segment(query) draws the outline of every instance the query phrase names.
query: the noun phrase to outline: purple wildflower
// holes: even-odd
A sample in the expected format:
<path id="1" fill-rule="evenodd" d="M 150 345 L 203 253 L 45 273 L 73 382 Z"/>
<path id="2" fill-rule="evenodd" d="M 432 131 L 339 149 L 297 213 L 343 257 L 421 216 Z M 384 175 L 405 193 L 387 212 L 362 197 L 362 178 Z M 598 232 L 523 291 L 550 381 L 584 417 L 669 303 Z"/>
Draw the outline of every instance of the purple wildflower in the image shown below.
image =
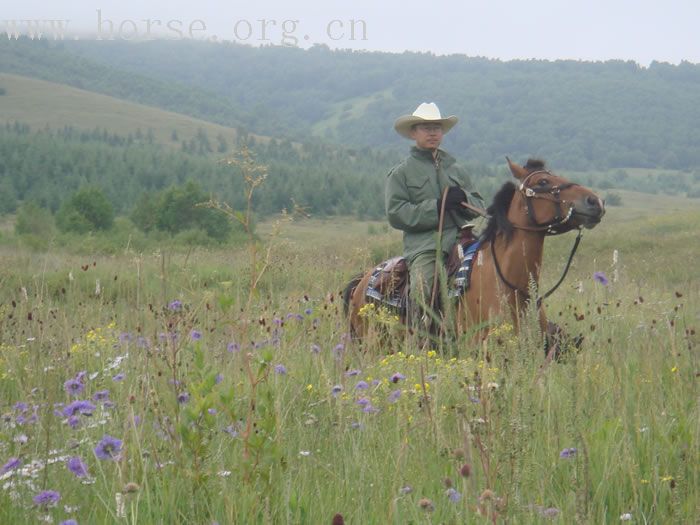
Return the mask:
<path id="1" fill-rule="evenodd" d="M 605 286 L 609 284 L 608 278 L 606 276 L 604 272 L 595 272 L 593 275 L 593 280 Z"/>
<path id="2" fill-rule="evenodd" d="M 22 413 L 26 412 L 28 410 L 28 406 L 27 403 L 23 402 L 16 402 L 14 406 L 15 411 Z"/>
<path id="3" fill-rule="evenodd" d="M 361 370 L 357 369 L 351 369 L 353 370 L 346 371 L 345 374 L 346 377 L 350 377 L 358 375 L 361 373 Z"/>
<path id="4" fill-rule="evenodd" d="M 227 426 L 224 430 L 225 434 L 226 433 L 233 438 L 235 438 L 239 435 L 233 424 Z"/>
<path id="5" fill-rule="evenodd" d="M 555 508 L 556 507 L 551 507 L 549 508 L 543 509 L 541 513 L 542 516 L 548 518 L 556 518 L 559 514 L 560 513 L 559 509 Z"/>
<path id="6" fill-rule="evenodd" d="M 196 330 L 192 330 L 190 333 L 190 337 L 193 341 L 197 341 L 201 339 L 202 338 L 202 334 L 201 332 Z"/>
<path id="7" fill-rule="evenodd" d="M 81 458 L 76 456 L 77 457 L 71 457 L 67 462 L 67 467 L 76 477 L 80 478 L 87 477 L 89 474 L 86 465 Z"/>
<path id="8" fill-rule="evenodd" d="M 103 402 L 109 399 L 109 390 L 103 390 L 99 391 L 94 394 L 92 399 L 97 402 Z"/>
<path id="9" fill-rule="evenodd" d="M 119 340 L 121 344 L 127 343 L 131 341 L 133 337 L 131 333 L 126 332 L 122 332 L 119 336 Z"/>
<path id="10" fill-rule="evenodd" d="M 190 399 L 190 394 L 186 392 L 182 392 L 178 394 L 177 399 L 177 400 L 179 404 L 183 404 L 187 403 Z"/>
<path id="11" fill-rule="evenodd" d="M 68 519 L 63 521 L 62 521 L 58 524 L 61 525 L 78 525 L 78 522 L 74 519 Z"/>
<path id="12" fill-rule="evenodd" d="M 97 458 L 105 460 L 117 460 L 121 451 L 122 441 L 106 434 L 95 447 L 94 452 Z"/>
<path id="13" fill-rule="evenodd" d="M 402 392 L 400 389 L 396 389 L 398 390 L 395 390 L 389 394 L 388 399 L 390 403 L 394 403 L 398 401 L 398 400 L 401 396 Z"/>
<path id="14" fill-rule="evenodd" d="M 335 397 L 336 397 L 341 393 L 343 389 L 341 385 L 334 385 L 331 390 L 331 394 Z"/>
<path id="15" fill-rule="evenodd" d="M 361 398 L 359 398 L 356 402 L 356 404 L 361 406 L 364 407 L 371 405 L 371 401 L 369 398 L 363 397 Z"/>
<path id="16" fill-rule="evenodd" d="M 180 311 L 182 308 L 182 303 L 181 301 L 176 299 L 169 303 L 168 308 L 169 310 L 174 311 Z"/>
<path id="17" fill-rule="evenodd" d="M 223 380 L 224 379 L 223 375 L 219 373 L 219 374 L 216 375 L 215 380 L 215 384 L 220 384 Z"/>
<path id="18" fill-rule="evenodd" d="M 368 382 L 361 380 L 355 385 L 355 389 L 360 390 L 365 390 L 369 388 Z"/>
<path id="19" fill-rule="evenodd" d="M 148 348 L 149 344 L 148 339 L 147 339 L 143 336 L 139 336 L 137 339 L 137 346 L 140 348 Z"/>
<path id="20" fill-rule="evenodd" d="M 215 415 L 217 414 L 217 410 L 214 408 L 210 408 L 206 411 L 211 415 Z"/>
<path id="21" fill-rule="evenodd" d="M 375 413 L 380 411 L 370 403 L 370 404 L 365 405 L 362 409 L 364 413 Z"/>
<path id="22" fill-rule="evenodd" d="M 80 424 L 80 417 L 76 415 L 71 415 L 73 416 L 68 417 L 67 422 L 69 426 L 73 429 L 76 429 Z"/>
<path id="23" fill-rule="evenodd" d="M 575 456 L 577 452 L 577 448 L 564 448 L 560 453 L 560 458 L 567 459 L 569 459 Z"/>
<path id="24" fill-rule="evenodd" d="M 64 384 L 64 388 L 68 395 L 74 397 L 78 395 L 82 392 L 84 388 L 84 384 L 80 381 L 76 379 L 68 379 Z"/>
<path id="25" fill-rule="evenodd" d="M 405 486 L 400 488 L 399 491 L 400 494 L 404 495 L 412 493 L 413 491 L 412 487 L 408 485 Z"/>
<path id="26" fill-rule="evenodd" d="M 60 493 L 56 491 L 50 490 L 45 490 L 36 495 L 33 499 L 34 503 L 39 506 L 44 507 L 51 507 L 56 505 L 60 499 Z"/>
<path id="27" fill-rule="evenodd" d="M 112 377 L 112 381 L 119 382 L 125 379 L 125 374 L 123 373 L 119 373 Z"/>
<path id="28" fill-rule="evenodd" d="M 88 374 L 87 375 L 87 371 L 81 371 L 76 374 L 75 378 L 77 381 L 84 382 L 84 381 Z"/>
<path id="29" fill-rule="evenodd" d="M 227 351 L 231 353 L 237 352 L 240 351 L 240 346 L 239 344 L 234 342 L 230 342 L 227 346 Z"/>
<path id="30" fill-rule="evenodd" d="M 338 343 L 334 348 L 333 351 L 336 355 L 340 354 L 344 351 L 345 347 L 344 343 L 340 342 L 342 343 Z"/>
<path id="31" fill-rule="evenodd" d="M 274 368 L 276 373 L 279 375 L 285 375 L 287 374 L 287 370 L 285 366 L 281 364 L 277 364 Z"/>
<path id="32" fill-rule="evenodd" d="M 0 469 L 0 476 L 8 472 L 17 468 L 22 464 L 22 460 L 15 457 L 11 457 Z"/>
<path id="33" fill-rule="evenodd" d="M 447 496 L 451 502 L 456 503 L 460 501 L 461 497 L 461 495 L 456 489 L 452 488 L 448 488 L 446 491 Z"/>
<path id="34" fill-rule="evenodd" d="M 392 383 L 399 383 L 397 382 L 406 378 L 405 375 L 404 375 L 399 372 L 397 372 L 393 374 L 390 379 Z"/>
<path id="35" fill-rule="evenodd" d="M 307 315 L 307 316 L 312 314 L 312 310 L 311 308 L 307 308 L 304 313 Z"/>
<path id="36" fill-rule="evenodd" d="M 315 343 L 311 345 L 311 352 L 315 354 L 319 354 L 321 350 L 321 347 L 317 344 Z"/>
<path id="37" fill-rule="evenodd" d="M 87 416 L 91 415 L 95 409 L 95 405 L 89 401 L 85 400 L 77 400 L 72 402 L 68 405 L 64 407 L 63 412 L 63 416 L 68 417 L 73 416 L 78 414 Z"/>

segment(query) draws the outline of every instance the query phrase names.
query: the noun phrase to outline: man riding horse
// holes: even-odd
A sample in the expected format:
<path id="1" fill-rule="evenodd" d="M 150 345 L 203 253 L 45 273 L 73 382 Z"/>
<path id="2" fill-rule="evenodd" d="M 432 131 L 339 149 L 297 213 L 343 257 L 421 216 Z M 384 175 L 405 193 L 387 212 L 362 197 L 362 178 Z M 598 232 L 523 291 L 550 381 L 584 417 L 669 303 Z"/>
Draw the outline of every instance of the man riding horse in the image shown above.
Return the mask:
<path id="1" fill-rule="evenodd" d="M 386 213 L 391 226 L 403 231 L 403 254 L 408 262 L 410 277 L 410 298 L 408 317 L 411 324 L 417 327 L 425 308 L 435 308 L 438 302 L 435 281 L 437 253 L 441 253 L 440 268 L 444 263 L 447 255 L 456 243 L 459 231 L 478 215 L 463 205 L 482 199 L 473 189 L 467 173 L 450 154 L 439 147 L 445 134 L 457 124 L 458 119 L 454 116 L 443 118 L 435 103 L 421 103 L 412 115 L 399 117 L 393 127 L 402 136 L 415 142 L 408 157 L 390 170 L 386 180 L 385 195 Z M 441 214 L 443 218 L 442 235 L 438 236 Z"/>

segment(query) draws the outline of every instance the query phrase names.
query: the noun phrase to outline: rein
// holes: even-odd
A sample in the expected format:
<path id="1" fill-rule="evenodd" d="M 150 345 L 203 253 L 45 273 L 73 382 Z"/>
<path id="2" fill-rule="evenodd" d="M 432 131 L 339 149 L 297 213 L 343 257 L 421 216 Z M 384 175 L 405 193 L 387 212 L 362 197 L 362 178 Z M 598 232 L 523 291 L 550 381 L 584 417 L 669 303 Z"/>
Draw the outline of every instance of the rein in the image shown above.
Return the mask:
<path id="1" fill-rule="evenodd" d="M 582 229 L 579 228 L 577 236 L 573 245 L 563 273 L 557 283 L 547 292 L 536 300 L 536 305 L 538 309 L 541 305 L 543 300 L 550 296 L 563 282 L 570 268 L 571 263 L 582 238 Z M 503 274 L 495 254 L 495 239 L 491 241 L 491 250 L 495 268 L 500 279 L 511 289 L 516 292 L 518 292 L 525 296 L 526 299 L 530 297 L 529 291 L 522 290 L 508 281 Z"/>
<path id="2" fill-rule="evenodd" d="M 564 225 L 570 220 L 575 208 L 571 206 L 566 214 L 562 213 L 562 204 L 567 203 L 559 198 L 561 190 L 578 185 L 570 182 L 559 186 L 538 188 L 526 187 L 526 182 L 531 176 L 542 173 L 553 175 L 547 170 L 539 170 L 531 173 L 520 184 L 519 190 L 524 196 L 526 200 L 528 217 L 535 226 L 521 226 L 512 224 L 513 228 L 534 232 L 543 232 L 547 235 L 557 235 L 565 232 L 558 228 Z M 556 204 L 556 216 L 551 220 L 541 224 L 536 220 L 532 203 L 535 198 L 544 199 Z M 582 230 L 579 226 L 578 232 L 563 272 L 556 284 L 543 295 L 537 298 L 536 303 L 538 309 L 541 305 L 543 300 L 550 296 L 563 282 L 569 270 L 574 256 L 582 238 Z M 530 297 L 529 292 L 521 289 L 509 282 L 503 274 L 495 253 L 495 236 L 491 243 L 491 251 L 495 268 L 500 279 L 512 290 L 520 293 L 526 298 Z"/>

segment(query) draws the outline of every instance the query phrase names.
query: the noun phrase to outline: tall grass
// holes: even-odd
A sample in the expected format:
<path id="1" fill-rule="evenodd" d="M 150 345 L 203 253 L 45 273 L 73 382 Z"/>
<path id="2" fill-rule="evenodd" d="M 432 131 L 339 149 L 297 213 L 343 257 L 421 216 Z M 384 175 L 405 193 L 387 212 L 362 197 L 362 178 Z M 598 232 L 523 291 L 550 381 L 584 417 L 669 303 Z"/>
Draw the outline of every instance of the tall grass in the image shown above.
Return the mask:
<path id="1" fill-rule="evenodd" d="M 247 310 L 250 277 L 246 253 L 204 250 L 85 257 L 54 251 L 42 254 L 14 249 L 0 253 L 0 415 L 0 523 L 75 520 L 80 523 L 328 523 L 339 512 L 347 523 L 615 523 L 629 516 L 634 523 L 694 523 L 699 511 L 698 335 L 700 306 L 699 281 L 690 262 L 698 250 L 687 238 L 698 214 L 681 214 L 660 220 L 636 219 L 619 228 L 610 223 L 588 233 L 567 283 L 548 303 L 550 318 L 585 339 L 583 349 L 547 366 L 535 326 L 528 322 L 519 337 L 505 321 L 485 343 L 422 353 L 407 339 L 367 341 L 361 349 L 348 339 L 338 292 L 348 277 L 396 244 L 393 235 L 364 236 L 366 226 L 349 228 L 350 234 L 327 235 L 328 223 L 308 243 L 290 236 L 272 251 L 272 263 Z M 546 280 L 554 281 L 570 240 L 548 241 Z M 111 457 L 94 450 L 106 434 L 122 441 Z M 74 400 L 90 400 L 94 408 L 70 418 L 67 406 Z M 56 505 L 37 504 L 32 499 L 46 489 L 61 493 Z M 89 475 L 78 478 L 66 465 L 74 456 L 84 460 Z M 610 281 L 607 286 L 593 280 L 592 271 L 605 271 Z M 74 397 L 66 391 L 72 379 L 78 383 Z M 642 249 L 651 234 L 655 250 Z M 313 231 L 313 222 L 301 226 L 306 235 Z M 612 264 L 613 248 L 620 254 L 615 268 Z"/>

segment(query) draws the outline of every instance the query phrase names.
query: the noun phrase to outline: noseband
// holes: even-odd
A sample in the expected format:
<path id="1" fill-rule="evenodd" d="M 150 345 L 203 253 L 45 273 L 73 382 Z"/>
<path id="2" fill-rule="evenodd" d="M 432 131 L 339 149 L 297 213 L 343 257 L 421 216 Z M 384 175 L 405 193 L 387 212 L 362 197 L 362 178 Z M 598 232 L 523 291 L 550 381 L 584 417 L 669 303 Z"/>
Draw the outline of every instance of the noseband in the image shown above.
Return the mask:
<path id="1" fill-rule="evenodd" d="M 567 212 L 563 213 L 562 205 L 568 202 L 561 199 L 560 195 L 561 191 L 579 185 L 571 182 L 551 187 L 529 187 L 525 185 L 532 175 L 543 174 L 554 176 L 549 170 L 539 170 L 531 173 L 523 180 L 519 187 L 519 190 L 525 199 L 527 207 L 527 214 L 529 219 L 533 226 L 522 226 L 512 225 L 516 228 L 531 231 L 542 231 L 549 235 L 556 235 L 570 231 L 571 228 L 561 228 L 567 224 L 574 212 L 574 205 L 569 206 Z M 533 205 L 534 199 L 543 199 L 554 203 L 556 211 L 555 215 L 551 220 L 541 223 L 537 221 Z"/>

